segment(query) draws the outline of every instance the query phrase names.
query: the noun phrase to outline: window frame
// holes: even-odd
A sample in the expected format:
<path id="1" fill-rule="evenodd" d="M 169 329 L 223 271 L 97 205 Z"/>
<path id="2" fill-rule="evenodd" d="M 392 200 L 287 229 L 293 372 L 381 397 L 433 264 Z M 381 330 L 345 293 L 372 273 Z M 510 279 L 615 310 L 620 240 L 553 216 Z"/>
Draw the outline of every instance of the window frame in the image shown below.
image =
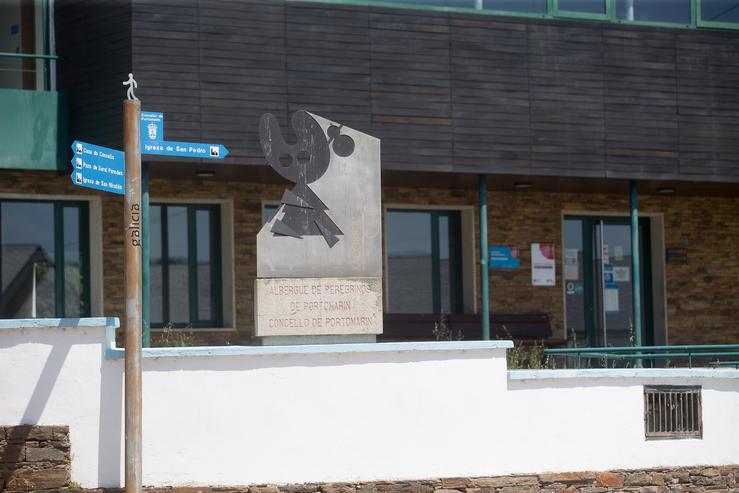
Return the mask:
<path id="1" fill-rule="evenodd" d="M 64 246 L 64 208 L 77 208 L 79 216 L 79 224 L 81 268 L 81 274 L 83 278 L 83 310 L 77 318 L 90 317 L 92 312 L 92 293 L 90 233 L 90 205 L 88 201 L 82 200 L 62 200 L 51 198 L 7 198 L 0 195 L 0 211 L 3 203 L 32 203 L 49 204 L 53 206 L 54 236 L 54 288 L 55 318 L 67 318 L 65 298 L 65 268 L 66 262 Z M 0 235 L 2 230 L 2 217 L 0 213 Z M 2 245 L 0 240 L 0 256 L 2 252 Z M 56 268 L 60 264 L 63 268 Z"/>
<path id="2" fill-rule="evenodd" d="M 465 275 L 463 262 L 464 248 L 463 228 L 462 227 L 464 210 L 455 206 L 445 207 L 433 207 L 394 205 L 386 205 L 383 212 L 384 222 L 384 229 L 385 291 L 385 303 L 384 312 L 389 313 L 400 313 L 390 311 L 389 303 L 390 279 L 387 244 L 388 240 L 387 219 L 390 212 L 427 213 L 431 215 L 432 279 L 432 315 L 441 315 L 441 287 L 439 263 L 440 259 L 439 250 L 439 216 L 446 215 L 449 219 L 450 235 L 456 235 L 457 245 L 453 269 L 454 296 L 452 304 L 451 314 L 465 313 Z"/>
<path id="3" fill-rule="evenodd" d="M 152 200 L 148 208 L 160 207 L 162 248 L 162 322 L 150 322 L 152 330 L 161 330 L 168 326 L 178 328 L 209 329 L 222 327 L 224 318 L 223 281 L 223 273 L 222 258 L 223 254 L 222 227 L 223 208 L 221 203 L 178 202 L 163 200 Z M 187 209 L 188 299 L 188 310 L 189 322 L 183 323 L 164 322 L 169 318 L 169 252 L 164 249 L 167 236 L 168 221 L 166 213 L 167 207 L 183 207 Z M 197 243 L 196 216 L 197 211 L 211 211 L 210 227 L 211 253 L 211 268 L 214 278 L 211 282 L 214 290 L 211 311 L 215 316 L 209 319 L 200 319 L 198 314 Z M 152 299 L 154 294 L 150 292 Z"/>

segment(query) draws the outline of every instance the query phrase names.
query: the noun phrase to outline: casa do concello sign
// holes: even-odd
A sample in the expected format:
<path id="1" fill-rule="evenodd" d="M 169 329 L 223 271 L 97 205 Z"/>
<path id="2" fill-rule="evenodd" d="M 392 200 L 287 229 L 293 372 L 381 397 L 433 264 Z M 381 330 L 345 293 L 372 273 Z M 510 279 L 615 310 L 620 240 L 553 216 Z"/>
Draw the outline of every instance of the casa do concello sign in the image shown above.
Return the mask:
<path id="1" fill-rule="evenodd" d="M 80 186 L 122 195 L 125 193 L 125 168 L 124 164 L 125 154 L 121 151 L 76 140 L 72 145 L 73 154 L 71 179 L 73 184 Z M 228 148 L 220 144 L 177 142 L 164 140 L 164 114 L 159 112 L 141 112 L 141 155 L 156 155 L 211 159 L 222 159 L 229 154 Z"/>

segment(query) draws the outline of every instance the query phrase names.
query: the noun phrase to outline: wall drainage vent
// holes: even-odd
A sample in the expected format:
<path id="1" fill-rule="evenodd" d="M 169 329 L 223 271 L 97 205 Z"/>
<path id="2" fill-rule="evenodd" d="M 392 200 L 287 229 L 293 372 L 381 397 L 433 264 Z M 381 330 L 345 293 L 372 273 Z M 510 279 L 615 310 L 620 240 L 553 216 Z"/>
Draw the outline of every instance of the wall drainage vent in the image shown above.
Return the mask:
<path id="1" fill-rule="evenodd" d="M 701 386 L 644 386 L 644 407 L 645 435 L 647 439 L 669 439 L 702 438 L 702 409 Z"/>

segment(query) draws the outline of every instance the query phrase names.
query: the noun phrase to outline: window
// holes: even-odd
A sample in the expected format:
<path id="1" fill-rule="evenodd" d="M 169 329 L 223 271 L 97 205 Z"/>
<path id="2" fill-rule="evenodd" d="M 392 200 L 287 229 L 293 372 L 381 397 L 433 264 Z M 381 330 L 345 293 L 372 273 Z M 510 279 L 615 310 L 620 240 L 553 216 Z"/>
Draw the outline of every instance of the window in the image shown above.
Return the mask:
<path id="1" fill-rule="evenodd" d="M 691 19 L 691 13 L 690 0 L 660 0 L 658 3 L 653 0 L 616 0 L 616 18 L 620 20 L 630 21 L 668 23 L 690 25 Z"/>
<path id="2" fill-rule="evenodd" d="M 607 5 L 606 0 L 555 0 L 555 13 L 565 16 L 574 17 L 605 18 L 607 11 Z"/>
<path id="3" fill-rule="evenodd" d="M 214 328 L 222 326 L 223 313 L 221 292 L 222 282 L 221 278 L 220 205 L 165 204 L 151 204 L 150 209 L 150 268 L 151 290 L 151 327 L 160 327 L 171 325 L 178 327 L 205 327 Z"/>
<path id="4" fill-rule="evenodd" d="M 537 14 L 545 14 L 547 10 L 547 0 L 483 0 L 482 8 L 486 10 L 494 10 L 506 12 L 513 12 Z"/>
<path id="5" fill-rule="evenodd" d="M 386 218 L 386 229 L 388 292 L 388 313 L 458 313 L 463 311 L 462 261 L 461 256 L 461 223 L 459 211 L 445 211 L 389 209 Z"/>
<path id="6" fill-rule="evenodd" d="M 48 54 L 49 50 L 48 29 L 48 1 L 18 0 L 2 0 L 0 4 L 0 53 L 13 54 L 14 56 L 0 55 L 0 88 L 35 90 L 47 87 L 49 82 L 48 77 L 50 65 Z M 31 55 L 22 57 L 18 54 Z"/>
<path id="7" fill-rule="evenodd" d="M 699 0 L 699 19 L 698 23 L 700 26 L 713 27 L 722 27 L 739 28 L 739 0 Z"/>
<path id="8" fill-rule="evenodd" d="M 88 206 L 86 202 L 2 200 L 0 204 L 0 277 L 1 281 L 0 304 L 0 318 L 90 317 L 90 299 Z"/>
<path id="9" fill-rule="evenodd" d="M 263 224 L 268 223 L 274 216 L 277 212 L 280 206 L 280 203 L 265 203 L 263 206 Z"/>
<path id="10" fill-rule="evenodd" d="M 644 407 L 645 435 L 647 439 L 665 439 L 702 438 L 702 413 L 701 386 L 655 386 L 644 386 Z"/>
<path id="11" fill-rule="evenodd" d="M 333 3 L 355 3 L 418 9 L 467 11 L 482 14 L 530 16 L 548 18 L 565 18 L 601 20 L 610 22 L 663 25 L 692 28 L 698 27 L 739 29 L 739 0 L 322 0 Z M 315 1 L 313 0 L 294 0 L 298 1 Z"/>

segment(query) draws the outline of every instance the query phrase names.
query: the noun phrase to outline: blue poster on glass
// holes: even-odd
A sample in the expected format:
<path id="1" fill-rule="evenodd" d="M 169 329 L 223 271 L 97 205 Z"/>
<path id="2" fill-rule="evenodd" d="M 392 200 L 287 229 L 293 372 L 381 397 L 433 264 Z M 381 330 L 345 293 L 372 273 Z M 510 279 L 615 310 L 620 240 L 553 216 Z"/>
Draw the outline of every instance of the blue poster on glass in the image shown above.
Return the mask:
<path id="1" fill-rule="evenodd" d="M 520 262 L 518 252 L 518 248 L 507 246 L 492 246 L 489 250 L 489 265 L 490 269 L 515 269 L 520 268 Z"/>

